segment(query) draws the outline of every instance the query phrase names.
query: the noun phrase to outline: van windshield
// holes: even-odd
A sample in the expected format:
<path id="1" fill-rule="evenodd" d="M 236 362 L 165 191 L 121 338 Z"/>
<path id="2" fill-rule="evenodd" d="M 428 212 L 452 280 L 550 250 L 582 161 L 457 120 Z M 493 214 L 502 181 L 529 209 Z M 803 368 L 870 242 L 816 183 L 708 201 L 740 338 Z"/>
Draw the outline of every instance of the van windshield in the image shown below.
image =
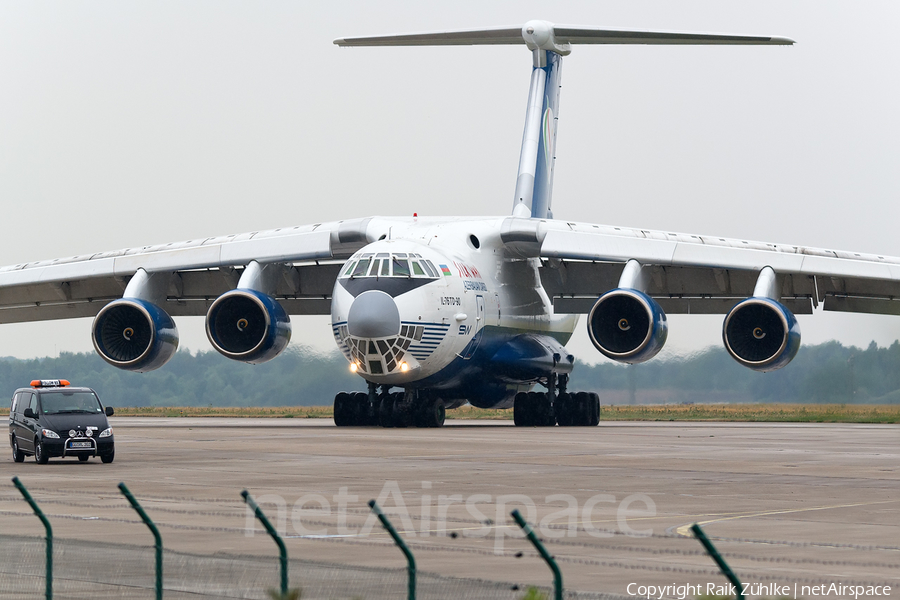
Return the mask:
<path id="1" fill-rule="evenodd" d="M 99 413 L 103 411 L 96 395 L 91 392 L 76 392 L 53 392 L 41 394 L 41 414 L 90 413 Z"/>

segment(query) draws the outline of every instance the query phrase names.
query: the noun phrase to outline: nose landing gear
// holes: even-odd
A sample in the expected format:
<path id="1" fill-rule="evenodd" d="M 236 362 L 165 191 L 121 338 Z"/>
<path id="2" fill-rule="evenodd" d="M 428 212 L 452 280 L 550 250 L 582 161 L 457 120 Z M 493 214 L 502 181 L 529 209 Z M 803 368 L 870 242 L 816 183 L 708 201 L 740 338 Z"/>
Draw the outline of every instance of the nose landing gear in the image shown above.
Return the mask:
<path id="1" fill-rule="evenodd" d="M 430 428 L 442 427 L 445 419 L 445 407 L 443 401 L 437 396 L 425 390 L 408 389 L 402 392 L 389 392 L 389 386 L 381 386 L 381 392 L 375 384 L 369 383 L 369 392 L 342 392 L 336 395 L 334 402 L 334 416 L 335 424 L 340 427 L 351 426 L 375 426 L 403 428 L 413 425 L 417 427 Z"/>
<path id="2" fill-rule="evenodd" d="M 599 424 L 600 417 L 599 413 L 600 405 L 598 394 L 591 392 L 567 392 L 568 375 L 562 374 L 558 377 L 554 374 L 549 377 L 547 383 L 548 392 L 521 392 L 516 395 L 514 402 L 514 421 L 516 426 L 553 426 L 557 423 L 561 426 L 595 426 Z"/>

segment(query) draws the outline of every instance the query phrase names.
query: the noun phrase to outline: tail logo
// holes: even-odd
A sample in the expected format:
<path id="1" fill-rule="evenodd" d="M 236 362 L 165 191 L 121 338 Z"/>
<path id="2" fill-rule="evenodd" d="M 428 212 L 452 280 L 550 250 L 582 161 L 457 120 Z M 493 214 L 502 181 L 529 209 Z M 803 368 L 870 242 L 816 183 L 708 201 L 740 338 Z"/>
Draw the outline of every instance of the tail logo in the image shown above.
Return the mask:
<path id="1" fill-rule="evenodd" d="M 548 106 L 545 110 L 543 116 L 542 128 L 544 152 L 544 154 L 547 170 L 549 174 L 552 165 L 553 151 L 552 145 L 553 139 L 553 125 L 554 117 L 552 109 Z M 549 104 L 549 99 L 544 100 Z"/>

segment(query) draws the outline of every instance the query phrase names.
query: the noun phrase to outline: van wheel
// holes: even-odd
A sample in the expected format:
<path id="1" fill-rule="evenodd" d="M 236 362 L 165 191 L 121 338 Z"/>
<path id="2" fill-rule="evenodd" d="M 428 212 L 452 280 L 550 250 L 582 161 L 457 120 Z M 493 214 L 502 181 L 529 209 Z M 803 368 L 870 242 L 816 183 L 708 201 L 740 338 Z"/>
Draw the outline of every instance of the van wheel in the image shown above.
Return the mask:
<path id="1" fill-rule="evenodd" d="M 38 464 L 45 464 L 48 462 L 49 458 L 44 451 L 42 444 L 39 439 L 35 439 L 35 452 L 34 456 L 35 460 Z"/>
<path id="2" fill-rule="evenodd" d="M 106 455 L 102 455 L 100 456 L 102 463 L 107 464 L 112 463 L 115 455 L 114 451 Z"/>
<path id="3" fill-rule="evenodd" d="M 25 458 L 25 454 L 19 449 L 16 438 L 13 436 L 12 443 L 12 449 L 14 461 L 18 463 L 24 462 Z"/>

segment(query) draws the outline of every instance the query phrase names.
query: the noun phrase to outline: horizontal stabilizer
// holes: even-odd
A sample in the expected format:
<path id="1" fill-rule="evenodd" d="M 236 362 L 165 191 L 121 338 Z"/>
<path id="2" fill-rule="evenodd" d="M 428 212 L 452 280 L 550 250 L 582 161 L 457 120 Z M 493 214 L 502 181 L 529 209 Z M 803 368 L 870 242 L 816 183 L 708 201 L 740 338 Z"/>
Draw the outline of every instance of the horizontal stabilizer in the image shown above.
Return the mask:
<path id="1" fill-rule="evenodd" d="M 432 32 L 409 34 L 343 38 L 333 40 L 337 46 L 414 46 L 437 45 L 502 45 L 525 44 L 531 49 L 540 48 L 565 53 L 570 44 L 667 44 L 690 45 L 708 44 L 723 45 L 791 45 L 795 41 L 782 37 L 695 33 L 639 31 L 602 29 L 564 25 L 555 25 L 546 21 L 534 20 L 520 26 L 486 28 L 471 30 Z"/>

